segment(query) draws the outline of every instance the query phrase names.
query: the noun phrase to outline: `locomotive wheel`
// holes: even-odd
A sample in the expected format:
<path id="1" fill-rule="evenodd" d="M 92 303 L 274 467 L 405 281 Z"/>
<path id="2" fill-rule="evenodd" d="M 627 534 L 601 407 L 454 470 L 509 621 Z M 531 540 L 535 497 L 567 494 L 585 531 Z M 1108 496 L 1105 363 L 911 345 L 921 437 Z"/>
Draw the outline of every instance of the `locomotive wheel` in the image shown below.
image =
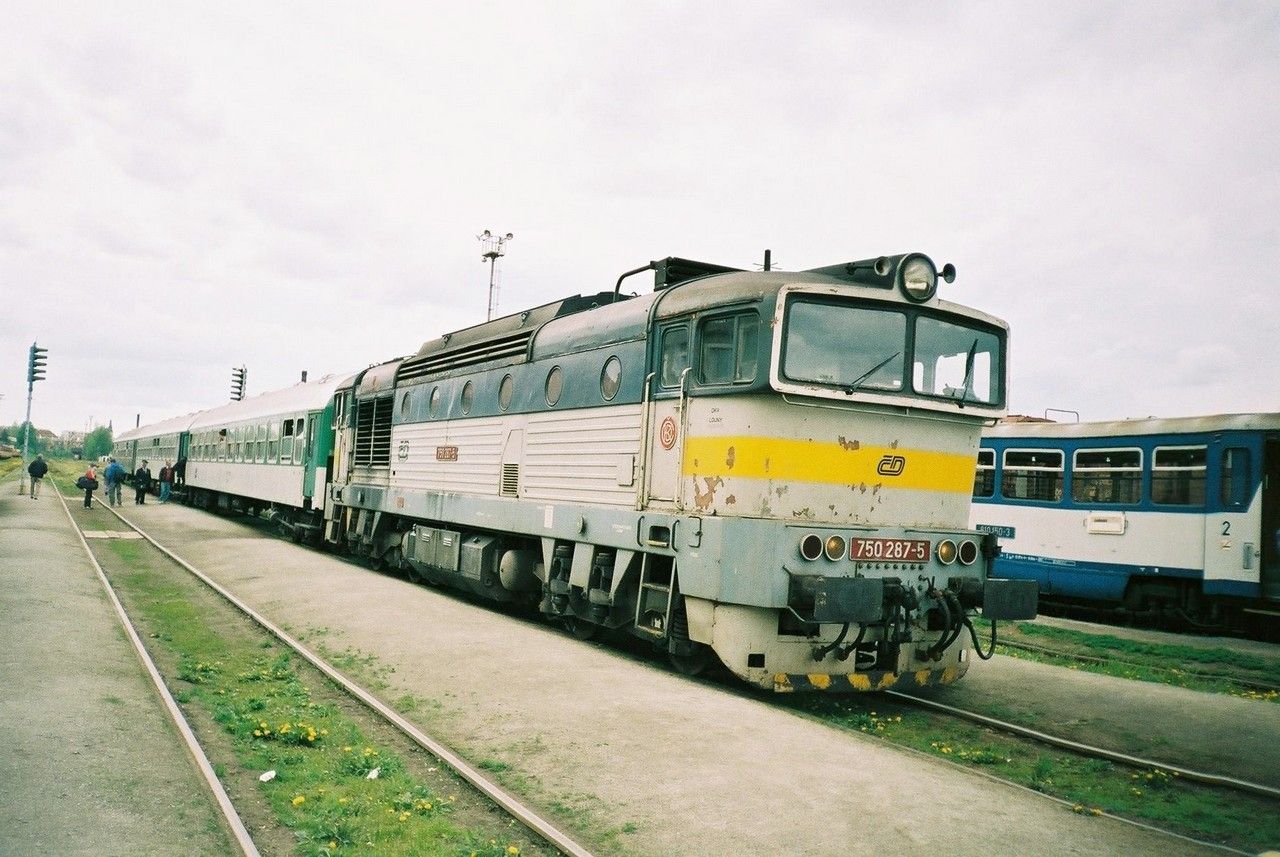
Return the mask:
<path id="1" fill-rule="evenodd" d="M 566 629 L 575 639 L 582 640 L 588 640 L 594 637 L 600 626 L 574 616 L 569 616 L 564 618 L 563 622 Z"/>
<path id="2" fill-rule="evenodd" d="M 682 674 L 690 676 L 701 675 L 715 660 L 713 650 L 705 644 L 694 643 L 692 651 L 686 654 L 678 654 L 674 652 L 668 652 L 668 657 L 673 666 Z"/>

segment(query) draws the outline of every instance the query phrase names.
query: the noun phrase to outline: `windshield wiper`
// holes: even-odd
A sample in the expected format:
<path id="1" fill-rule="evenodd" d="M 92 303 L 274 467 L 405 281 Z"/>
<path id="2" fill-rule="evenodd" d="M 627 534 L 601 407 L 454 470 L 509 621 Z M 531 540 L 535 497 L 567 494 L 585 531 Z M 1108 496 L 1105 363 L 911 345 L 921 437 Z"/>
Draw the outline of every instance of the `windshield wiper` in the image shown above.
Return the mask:
<path id="1" fill-rule="evenodd" d="M 900 356 L 902 352 L 898 351 L 883 360 L 862 374 L 852 382 L 844 387 L 844 392 L 848 395 L 853 394 L 860 386 L 864 382 L 882 368 L 895 359 Z"/>
<path id="2" fill-rule="evenodd" d="M 956 397 L 959 401 L 959 407 L 963 408 L 966 400 L 968 400 L 972 388 L 976 350 L 979 340 L 975 338 L 967 354 L 966 363 L 966 371 L 962 387 L 957 391 L 958 395 Z"/>

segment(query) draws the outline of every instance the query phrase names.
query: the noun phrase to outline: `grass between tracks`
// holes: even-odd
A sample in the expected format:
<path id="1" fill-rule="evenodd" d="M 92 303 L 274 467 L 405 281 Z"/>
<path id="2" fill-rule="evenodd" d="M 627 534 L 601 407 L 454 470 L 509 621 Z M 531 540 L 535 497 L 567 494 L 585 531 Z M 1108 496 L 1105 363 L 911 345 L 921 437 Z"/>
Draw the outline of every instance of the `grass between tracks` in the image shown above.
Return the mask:
<path id="1" fill-rule="evenodd" d="M 838 727 L 878 737 L 889 742 L 969 767 L 1066 801 L 1080 814 L 1110 814 L 1256 853 L 1280 845 L 1280 816 L 1271 800 L 1190 782 L 1161 769 L 1137 769 L 1050 749 L 978 726 L 894 703 L 883 697 L 796 696 L 782 701 L 783 705 Z"/>
<path id="2" fill-rule="evenodd" d="M 1280 703 L 1280 693 L 1274 689 L 1280 670 L 1280 659 L 1217 647 L 1204 647 L 1142 641 L 1027 622 L 999 626 L 998 640 L 1044 647 L 1062 654 L 1027 650 L 998 644 L 999 653 L 1012 657 L 1057 665 L 1117 677 L 1168 684 L 1200 691 L 1222 693 L 1248 699 Z M 989 632 L 989 624 L 980 619 L 975 622 L 983 639 Z"/>
<path id="3" fill-rule="evenodd" d="M 215 767 L 235 766 L 265 775 L 258 787 L 276 821 L 294 833 L 298 853 L 312 857 L 353 854 L 513 857 L 532 849 L 504 822 L 495 821 L 483 799 L 467 791 L 465 783 L 439 790 L 411 774 L 401 756 L 369 734 L 334 701 L 336 691 L 324 687 L 312 692 L 300 674 L 309 669 L 280 646 L 193 598 L 189 583 L 176 581 L 168 571 L 157 571 L 150 546 L 136 541 L 111 541 L 107 549 L 118 560 L 110 570 L 153 649 L 160 647 L 176 670 L 176 679 L 168 684 L 184 707 L 196 706 L 221 727 L 235 757 Z"/>

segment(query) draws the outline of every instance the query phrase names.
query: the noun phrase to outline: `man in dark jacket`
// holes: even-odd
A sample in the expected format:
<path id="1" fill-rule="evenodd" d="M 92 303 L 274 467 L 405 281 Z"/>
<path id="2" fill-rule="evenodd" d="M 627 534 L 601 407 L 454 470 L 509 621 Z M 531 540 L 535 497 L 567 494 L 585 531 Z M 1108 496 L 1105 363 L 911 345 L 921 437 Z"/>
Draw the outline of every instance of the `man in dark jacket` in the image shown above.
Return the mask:
<path id="1" fill-rule="evenodd" d="M 30 495 L 31 499 L 38 499 L 39 487 L 48 470 L 48 466 L 41 455 L 37 455 L 28 467 L 28 472 L 31 478 Z"/>
<path id="2" fill-rule="evenodd" d="M 134 474 L 135 500 L 135 504 L 145 504 L 145 498 L 146 494 L 149 489 L 152 478 L 151 472 L 147 466 L 148 462 L 144 459 Z"/>

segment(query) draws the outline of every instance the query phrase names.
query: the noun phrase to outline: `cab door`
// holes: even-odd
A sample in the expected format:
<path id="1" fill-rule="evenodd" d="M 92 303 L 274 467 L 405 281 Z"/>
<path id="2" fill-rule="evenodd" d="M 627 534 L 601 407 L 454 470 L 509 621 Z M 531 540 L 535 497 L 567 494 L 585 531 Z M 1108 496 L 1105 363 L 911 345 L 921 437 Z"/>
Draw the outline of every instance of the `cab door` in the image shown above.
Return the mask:
<path id="1" fill-rule="evenodd" d="M 679 505 L 681 470 L 684 442 L 685 393 L 688 380 L 691 328 L 687 321 L 665 325 L 659 331 L 655 354 L 656 366 L 651 376 L 647 420 L 647 461 L 640 505 L 645 507 L 650 502 Z"/>

